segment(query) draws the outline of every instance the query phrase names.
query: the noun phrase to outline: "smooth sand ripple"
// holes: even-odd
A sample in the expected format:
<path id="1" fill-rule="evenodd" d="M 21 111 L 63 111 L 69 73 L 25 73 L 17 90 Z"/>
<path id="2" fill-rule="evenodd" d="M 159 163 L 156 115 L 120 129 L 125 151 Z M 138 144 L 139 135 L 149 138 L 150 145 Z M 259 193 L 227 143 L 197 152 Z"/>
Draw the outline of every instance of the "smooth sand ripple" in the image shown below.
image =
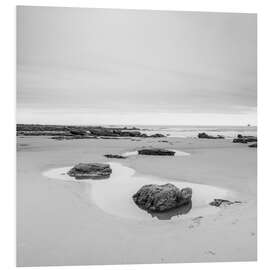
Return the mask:
<path id="1" fill-rule="evenodd" d="M 135 176 L 135 170 L 119 163 L 109 163 L 112 169 L 112 173 L 110 178 L 102 180 L 76 180 L 65 173 L 72 167 L 64 167 L 50 170 L 43 173 L 44 176 L 51 179 L 57 179 L 67 181 L 73 181 L 75 185 L 82 182 L 89 183 L 89 189 L 85 194 L 85 199 L 93 202 L 94 203 L 105 212 L 120 217 L 136 219 L 147 219 L 156 218 L 160 220 L 164 220 L 174 218 L 179 218 L 179 220 L 185 218 L 193 218 L 199 216 L 203 216 L 215 214 L 219 211 L 219 208 L 208 205 L 215 198 L 227 198 L 232 196 L 232 193 L 225 189 L 212 186 L 172 180 L 145 175 L 143 176 Z M 158 214 L 151 214 L 141 209 L 133 202 L 132 195 L 136 193 L 141 186 L 148 184 L 163 184 L 169 182 L 180 188 L 189 187 L 193 189 L 192 205 L 177 209 L 168 213 Z"/>

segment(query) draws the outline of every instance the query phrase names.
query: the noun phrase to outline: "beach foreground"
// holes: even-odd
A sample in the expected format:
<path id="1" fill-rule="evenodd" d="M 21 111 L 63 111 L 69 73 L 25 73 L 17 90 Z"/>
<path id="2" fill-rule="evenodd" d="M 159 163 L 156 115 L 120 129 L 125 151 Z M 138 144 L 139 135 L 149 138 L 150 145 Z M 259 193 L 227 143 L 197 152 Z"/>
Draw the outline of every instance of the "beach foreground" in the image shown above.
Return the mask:
<path id="1" fill-rule="evenodd" d="M 174 263 L 185 262 L 249 261 L 257 258 L 256 196 L 257 176 L 257 150 L 242 144 L 234 144 L 229 140 L 204 140 L 188 138 L 166 138 L 166 143 L 157 138 L 149 138 L 134 140 L 129 138 L 111 139 L 68 140 L 60 141 L 53 140 L 48 137 L 17 137 L 17 266 L 85 265 L 94 264 Z M 226 199 L 238 200 L 243 203 L 219 208 L 209 206 L 210 211 L 202 211 L 194 205 L 187 214 L 161 219 L 142 212 L 142 215 L 132 211 L 131 201 L 125 204 L 125 190 L 130 190 L 134 183 L 143 185 L 144 181 L 155 181 L 157 177 L 160 182 L 173 182 L 181 186 L 183 182 L 195 186 L 207 185 L 224 192 L 209 195 L 209 199 L 220 198 L 221 194 Z M 70 167 L 80 162 L 113 162 L 116 169 L 122 167 L 134 171 L 134 179 L 127 179 L 126 189 L 124 179 L 116 185 L 109 181 L 109 186 L 105 183 L 104 188 L 100 184 L 89 181 L 71 181 L 51 176 L 45 173 L 55 169 Z M 144 146 L 151 146 L 177 150 L 189 154 L 170 157 L 128 155 L 127 159 L 113 160 L 105 158 L 103 154 L 120 154 L 131 153 Z M 113 199 L 115 195 L 124 198 L 109 206 L 105 203 L 107 198 Z"/>

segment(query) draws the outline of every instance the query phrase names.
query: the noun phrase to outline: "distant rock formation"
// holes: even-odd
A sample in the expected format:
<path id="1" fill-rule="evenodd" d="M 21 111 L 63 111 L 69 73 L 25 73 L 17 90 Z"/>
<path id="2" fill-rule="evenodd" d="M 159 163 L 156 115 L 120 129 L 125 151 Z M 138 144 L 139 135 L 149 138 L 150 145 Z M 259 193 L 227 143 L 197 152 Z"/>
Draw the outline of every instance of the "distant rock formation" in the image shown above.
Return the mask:
<path id="1" fill-rule="evenodd" d="M 108 158 L 124 159 L 127 158 L 121 155 L 107 154 L 103 155 Z"/>
<path id="2" fill-rule="evenodd" d="M 157 212 L 162 212 L 170 210 L 181 206 L 186 204 L 191 203 L 192 193 L 192 189 L 188 188 L 180 189 L 173 185 L 169 183 L 162 185 L 146 185 L 140 188 L 138 192 L 133 195 L 133 199 L 136 204 L 141 208 L 148 211 Z"/>
<path id="3" fill-rule="evenodd" d="M 164 135 L 157 133 L 158 134 L 148 135 L 140 132 L 138 128 L 134 127 L 130 128 L 124 127 L 126 128 L 117 128 L 97 126 L 72 126 L 50 125 L 31 125 L 17 124 L 17 136 L 54 136 L 53 139 L 61 140 L 78 139 L 108 138 L 129 137 L 154 138 L 166 137 Z"/>
<path id="4" fill-rule="evenodd" d="M 209 205 L 218 207 L 221 206 L 225 206 L 234 204 L 238 203 L 242 203 L 239 201 L 235 201 L 233 202 L 228 200 L 220 199 L 214 199 L 213 201 L 209 203 Z"/>
<path id="5" fill-rule="evenodd" d="M 144 149 L 138 150 L 138 154 L 141 155 L 152 155 L 169 156 L 173 156 L 175 155 L 175 151 L 163 149 L 157 148 L 152 148 L 148 149 Z"/>
<path id="6" fill-rule="evenodd" d="M 233 143 L 245 143 L 243 144 L 250 142 L 257 142 L 257 137 L 253 136 L 244 136 L 240 134 L 239 134 L 236 136 L 238 137 L 233 139 Z"/>
<path id="7" fill-rule="evenodd" d="M 225 137 L 220 135 L 214 136 L 209 135 L 204 132 L 198 134 L 198 138 L 205 139 L 224 139 Z"/>
<path id="8" fill-rule="evenodd" d="M 69 170 L 67 174 L 70 176 L 75 177 L 75 179 L 99 179 L 108 178 L 112 172 L 112 170 L 108 164 L 96 163 L 80 163 L 76 165 L 70 170 Z"/>

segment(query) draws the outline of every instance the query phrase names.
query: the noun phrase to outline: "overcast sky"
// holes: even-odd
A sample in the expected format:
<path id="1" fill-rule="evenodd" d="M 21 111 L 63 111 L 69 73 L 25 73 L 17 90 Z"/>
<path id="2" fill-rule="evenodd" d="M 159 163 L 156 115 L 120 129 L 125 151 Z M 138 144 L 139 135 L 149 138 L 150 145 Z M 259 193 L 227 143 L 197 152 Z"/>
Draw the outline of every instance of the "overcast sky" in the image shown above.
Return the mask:
<path id="1" fill-rule="evenodd" d="M 257 76 L 256 71 L 257 51 L 256 15 L 252 14 L 197 13 L 162 11 L 148 11 L 30 7 L 17 7 L 17 123 L 65 124 L 157 124 L 243 125 L 257 123 Z"/>

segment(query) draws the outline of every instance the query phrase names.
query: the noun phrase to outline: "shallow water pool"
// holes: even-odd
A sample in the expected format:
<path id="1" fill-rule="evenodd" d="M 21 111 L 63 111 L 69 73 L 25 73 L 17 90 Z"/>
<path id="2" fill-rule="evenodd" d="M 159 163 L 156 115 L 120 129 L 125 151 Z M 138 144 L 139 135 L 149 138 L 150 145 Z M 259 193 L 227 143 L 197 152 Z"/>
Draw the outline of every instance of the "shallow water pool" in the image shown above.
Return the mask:
<path id="1" fill-rule="evenodd" d="M 138 176 L 135 175 L 135 170 L 119 163 L 108 162 L 113 170 L 110 178 L 102 180 L 76 180 L 68 175 L 67 172 L 71 167 L 63 167 L 49 170 L 43 173 L 44 176 L 48 178 L 66 181 L 71 181 L 75 184 L 85 183 L 89 184 L 89 187 L 83 195 L 83 199 L 88 200 L 95 204 L 101 209 L 109 214 L 125 218 L 142 220 L 147 219 L 167 220 L 170 219 L 183 219 L 216 214 L 221 209 L 208 205 L 215 198 L 220 198 L 227 199 L 232 197 L 232 193 L 228 190 L 218 187 L 193 183 L 173 180 L 148 175 Z M 187 205 L 169 212 L 163 213 L 150 213 L 138 207 L 133 201 L 132 196 L 134 194 L 144 185 L 149 184 L 164 184 L 167 183 L 171 183 L 181 189 L 189 186 L 193 190 L 192 201 L 192 205 Z"/>

